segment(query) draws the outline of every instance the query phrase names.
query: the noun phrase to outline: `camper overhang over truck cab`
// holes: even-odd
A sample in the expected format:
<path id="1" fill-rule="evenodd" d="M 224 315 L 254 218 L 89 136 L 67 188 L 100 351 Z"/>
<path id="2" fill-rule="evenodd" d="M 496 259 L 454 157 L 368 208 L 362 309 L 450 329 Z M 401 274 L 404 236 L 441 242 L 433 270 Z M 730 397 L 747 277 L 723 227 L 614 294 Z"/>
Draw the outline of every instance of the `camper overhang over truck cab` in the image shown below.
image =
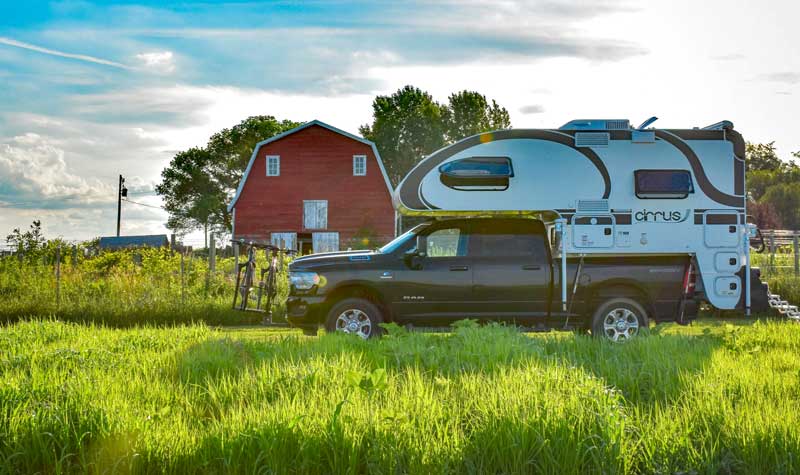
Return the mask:
<path id="1" fill-rule="evenodd" d="M 557 129 L 516 129 L 496 131 L 473 136 L 435 152 L 420 162 L 396 188 L 394 200 L 401 214 L 441 217 L 460 216 L 533 216 L 544 221 L 553 249 L 553 257 L 560 261 L 563 276 L 568 258 L 615 258 L 687 256 L 697 278 L 698 298 L 721 310 L 763 311 L 767 309 L 767 290 L 750 267 L 750 239 L 757 230 L 746 222 L 747 204 L 745 193 L 745 141 L 728 120 L 702 128 L 680 129 L 649 129 L 654 117 L 635 129 L 625 120 L 573 120 Z M 562 307 L 565 311 L 574 289 L 568 286 L 568 279 L 560 279 Z"/>

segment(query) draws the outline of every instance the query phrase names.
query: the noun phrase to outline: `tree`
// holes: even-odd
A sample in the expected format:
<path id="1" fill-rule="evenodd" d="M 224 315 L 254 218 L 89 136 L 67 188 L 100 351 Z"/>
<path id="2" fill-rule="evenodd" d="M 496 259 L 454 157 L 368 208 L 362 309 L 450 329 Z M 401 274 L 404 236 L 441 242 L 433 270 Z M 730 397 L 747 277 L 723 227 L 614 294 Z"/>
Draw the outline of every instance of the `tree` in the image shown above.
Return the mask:
<path id="1" fill-rule="evenodd" d="M 274 116 L 251 116 L 233 127 L 225 129 L 211 136 L 206 148 L 211 156 L 210 170 L 222 188 L 228 190 L 232 199 L 233 193 L 238 186 L 255 147 L 257 143 L 301 125 L 301 123 L 288 120 L 279 121 Z"/>
<path id="2" fill-rule="evenodd" d="M 764 202 L 748 202 L 747 207 L 748 216 L 753 217 L 754 223 L 760 229 L 779 229 L 783 228 L 780 217 L 770 202 Z"/>
<path id="3" fill-rule="evenodd" d="M 786 164 L 777 156 L 774 141 L 764 144 L 746 143 L 746 171 L 752 171 L 762 170 L 765 171 L 781 171 Z"/>
<path id="4" fill-rule="evenodd" d="M 450 95 L 449 105 L 441 105 L 434 101 L 430 94 L 412 86 L 406 86 L 390 96 L 377 96 L 373 102 L 373 124 L 363 125 L 359 130 L 364 137 L 376 143 L 391 181 L 396 186 L 402 179 L 421 159 L 445 145 L 467 136 L 491 130 L 510 127 L 510 120 L 507 110 L 501 107 L 493 100 L 490 105 L 484 96 L 476 92 L 464 91 Z"/>
<path id="5" fill-rule="evenodd" d="M 443 113 L 446 139 L 450 142 L 454 142 L 466 137 L 487 131 L 510 128 L 510 119 L 508 111 L 492 100 L 490 105 L 485 97 L 477 92 L 467 90 L 449 95 L 449 107 L 443 108 Z"/>
<path id="6" fill-rule="evenodd" d="M 231 229 L 231 217 L 227 207 L 243 175 L 256 144 L 264 140 L 298 126 L 299 123 L 287 120 L 279 121 L 274 116 L 251 116 L 233 127 L 224 129 L 211 137 L 205 148 L 195 147 L 177 154 L 162 172 L 162 181 L 155 190 L 164 200 L 169 216 L 167 227 L 179 233 L 184 233 L 203 228 L 207 238 L 209 230 L 221 232 Z"/>
<path id="7" fill-rule="evenodd" d="M 164 200 L 164 207 L 169 213 L 167 228 L 183 233 L 202 228 L 207 239 L 209 227 L 221 227 L 226 225 L 227 214 L 226 204 L 227 192 L 209 171 L 213 164 L 213 156 L 204 148 L 192 148 L 175 155 L 169 166 L 162 171 L 162 182 L 156 187 L 156 191 Z"/>
<path id="8" fill-rule="evenodd" d="M 791 229 L 797 229 L 800 225 L 800 183 L 781 183 L 768 187 L 759 203 L 767 203 L 772 207 L 780 218 L 781 223 L 785 226 Z"/>
<path id="9" fill-rule="evenodd" d="M 17 249 L 17 251 L 30 256 L 34 255 L 45 247 L 47 242 L 42 232 L 40 220 L 34 220 L 27 231 L 23 233 L 20 228 L 15 228 L 6 238 L 6 243 Z"/>
<path id="10" fill-rule="evenodd" d="M 444 145 L 444 128 L 442 118 L 442 106 L 435 102 L 429 94 L 413 86 L 407 86 L 388 96 L 377 96 L 373 102 L 373 125 L 363 125 L 359 130 L 364 137 L 376 143 L 391 181 L 395 186 L 422 157 L 431 153 Z"/>

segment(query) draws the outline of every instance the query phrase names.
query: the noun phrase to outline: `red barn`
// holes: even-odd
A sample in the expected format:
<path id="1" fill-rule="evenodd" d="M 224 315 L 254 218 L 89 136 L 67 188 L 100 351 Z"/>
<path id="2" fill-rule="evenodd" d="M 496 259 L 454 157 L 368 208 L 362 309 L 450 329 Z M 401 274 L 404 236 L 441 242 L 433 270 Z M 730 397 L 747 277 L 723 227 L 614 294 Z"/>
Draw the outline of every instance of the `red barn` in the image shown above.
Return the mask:
<path id="1" fill-rule="evenodd" d="M 379 154 L 374 143 L 315 120 L 257 144 L 236 193 L 229 207 L 233 215 L 233 238 L 257 241 L 270 241 L 308 253 L 370 246 L 390 240 L 395 234 L 395 211 L 392 200 L 392 189 Z"/>

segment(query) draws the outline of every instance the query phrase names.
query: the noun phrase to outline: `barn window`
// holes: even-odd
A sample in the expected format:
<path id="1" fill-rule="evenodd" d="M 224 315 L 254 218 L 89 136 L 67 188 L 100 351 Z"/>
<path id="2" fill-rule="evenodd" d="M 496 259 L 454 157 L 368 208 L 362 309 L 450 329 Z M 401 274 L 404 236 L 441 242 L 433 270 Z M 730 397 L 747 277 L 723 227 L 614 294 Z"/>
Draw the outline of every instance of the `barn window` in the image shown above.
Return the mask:
<path id="1" fill-rule="evenodd" d="M 267 165 L 266 176 L 280 176 L 280 156 L 267 156 Z"/>
<path id="2" fill-rule="evenodd" d="M 304 228 L 307 229 L 327 229 L 328 205 L 327 200 L 304 200 L 303 218 Z"/>
<path id="3" fill-rule="evenodd" d="M 675 198 L 679 199 L 686 198 L 690 193 L 694 193 L 693 183 L 689 170 L 676 170 L 652 169 L 650 170 L 635 170 L 634 174 L 635 178 L 635 193 L 638 198 L 646 199 L 651 198 Z"/>
<path id="4" fill-rule="evenodd" d="M 353 155 L 353 176 L 366 176 L 366 155 Z"/>

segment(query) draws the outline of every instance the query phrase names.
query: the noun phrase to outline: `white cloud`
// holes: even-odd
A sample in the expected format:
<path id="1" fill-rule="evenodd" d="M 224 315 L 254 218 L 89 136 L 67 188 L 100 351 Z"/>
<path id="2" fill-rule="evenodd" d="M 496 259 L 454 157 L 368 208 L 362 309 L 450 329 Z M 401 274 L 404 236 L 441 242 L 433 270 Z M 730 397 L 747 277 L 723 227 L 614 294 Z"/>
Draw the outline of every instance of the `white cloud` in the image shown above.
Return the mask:
<path id="1" fill-rule="evenodd" d="M 83 178 L 74 174 L 67 166 L 64 155 L 64 151 L 55 146 L 45 138 L 33 133 L 28 133 L 23 135 L 14 137 L 4 143 L 0 143 L 0 201 L 17 207 L 32 208 L 64 208 L 88 206 L 100 202 L 109 200 L 109 196 L 113 196 L 109 187 L 100 181 Z"/>
<path id="2" fill-rule="evenodd" d="M 519 109 L 522 114 L 537 114 L 545 112 L 545 108 L 539 104 L 532 104 L 523 106 Z"/>
<path id="3" fill-rule="evenodd" d="M 170 51 L 159 51 L 155 52 L 145 52 L 134 55 L 146 69 L 157 73 L 166 74 L 173 73 L 176 68 L 174 61 L 174 54 Z"/>

